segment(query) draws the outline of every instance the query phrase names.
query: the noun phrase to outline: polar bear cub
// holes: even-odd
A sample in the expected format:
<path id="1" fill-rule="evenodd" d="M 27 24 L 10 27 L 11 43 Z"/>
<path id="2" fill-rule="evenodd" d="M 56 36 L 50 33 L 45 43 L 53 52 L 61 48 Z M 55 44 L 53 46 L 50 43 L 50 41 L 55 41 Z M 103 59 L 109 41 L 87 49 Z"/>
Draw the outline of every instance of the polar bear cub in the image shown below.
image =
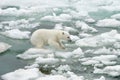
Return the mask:
<path id="1" fill-rule="evenodd" d="M 33 45 L 38 48 L 42 48 L 46 45 L 48 44 L 49 45 L 54 47 L 58 49 L 65 49 L 64 45 L 61 43 L 61 40 L 72 40 L 70 38 L 70 34 L 67 32 L 62 30 L 48 29 L 39 29 L 34 32 L 33 33 L 30 40 Z"/>

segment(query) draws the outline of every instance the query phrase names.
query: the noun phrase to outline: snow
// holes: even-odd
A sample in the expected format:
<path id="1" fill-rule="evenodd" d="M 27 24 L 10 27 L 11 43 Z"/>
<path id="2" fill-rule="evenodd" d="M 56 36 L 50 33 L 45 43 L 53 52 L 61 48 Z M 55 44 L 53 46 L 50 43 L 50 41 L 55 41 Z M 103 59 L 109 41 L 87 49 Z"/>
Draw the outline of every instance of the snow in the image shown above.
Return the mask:
<path id="1" fill-rule="evenodd" d="M 90 18 L 86 19 L 85 18 L 85 22 L 90 23 L 94 23 L 96 21 L 94 19 Z"/>
<path id="2" fill-rule="evenodd" d="M 93 54 L 109 54 L 120 55 L 120 50 L 118 49 L 114 50 L 116 49 L 110 48 L 102 47 L 104 48 L 100 48 L 94 51 L 93 50 Z"/>
<path id="3" fill-rule="evenodd" d="M 40 73 L 39 69 L 35 68 L 31 69 L 20 69 L 13 71 L 15 72 L 10 72 L 1 76 L 3 78 L 1 79 L 8 80 L 30 80 L 30 79 L 34 80 L 40 76 L 44 74 Z"/>
<path id="4" fill-rule="evenodd" d="M 96 36 L 93 36 L 81 39 L 76 41 L 76 45 L 80 46 L 81 47 L 97 47 L 102 46 L 111 45 L 115 43 L 115 42 L 120 40 L 120 36 L 119 38 L 120 34 L 115 30 L 111 30 L 110 32 L 106 32 Z"/>
<path id="5" fill-rule="evenodd" d="M 91 31 L 92 32 L 97 32 L 97 30 L 95 28 L 88 26 L 85 22 L 81 21 L 76 21 L 75 26 L 76 24 L 76 28 L 80 29 L 85 32 Z"/>
<path id="6" fill-rule="evenodd" d="M 52 51 L 51 50 L 41 49 L 35 48 L 31 48 L 29 49 L 22 54 L 17 55 L 17 57 L 21 58 L 22 59 L 31 59 L 36 58 L 42 56 L 40 57 L 44 57 L 48 55 L 48 54 L 52 54 Z"/>
<path id="7" fill-rule="evenodd" d="M 84 57 L 84 54 L 81 48 L 78 48 L 76 49 L 71 52 L 57 52 L 56 51 L 55 56 L 65 58 L 65 59 L 70 58 L 80 58 Z"/>
<path id="8" fill-rule="evenodd" d="M 72 34 L 78 34 L 80 32 L 78 30 L 72 27 L 65 26 L 64 27 L 62 23 L 58 23 L 60 24 L 56 24 L 54 28 L 54 29 L 63 30 L 64 30 Z"/>
<path id="9" fill-rule="evenodd" d="M 13 30 L 4 31 L 6 32 L 1 32 L 1 34 L 14 39 L 29 39 L 30 36 L 29 36 L 31 32 L 29 31 L 21 31 L 18 29 L 11 29 Z"/>
<path id="10" fill-rule="evenodd" d="M 51 58 L 44 58 L 38 57 L 37 59 L 36 57 L 35 63 L 40 64 L 52 64 L 50 65 L 56 64 L 60 62 L 59 59 Z"/>
<path id="11" fill-rule="evenodd" d="M 41 20 L 42 21 L 46 21 L 59 22 L 64 22 L 69 21 L 73 18 L 68 14 L 61 14 L 58 16 L 54 15 L 50 15 L 42 17 Z"/>
<path id="12" fill-rule="evenodd" d="M 29 7 L 38 6 L 51 7 L 64 7 L 69 5 L 65 4 L 67 1 L 65 0 L 58 1 L 54 0 L 48 0 L 44 1 L 40 0 L 36 0 L 35 2 L 31 0 L 27 0 L 21 1 L 14 0 L 8 1 L 10 0 L 4 0 L 1 4 L 0 2 L 0 7 L 9 6 L 18 6 L 24 8 Z M 59 4 L 56 4 L 57 3 Z"/>
<path id="13" fill-rule="evenodd" d="M 63 30 L 63 26 L 62 23 L 58 23 L 60 24 L 55 24 L 55 25 L 54 29 Z"/>
<path id="14" fill-rule="evenodd" d="M 102 76 L 98 79 L 93 79 L 96 80 L 106 80 L 104 76 Z"/>
<path id="15" fill-rule="evenodd" d="M 111 16 L 111 18 L 116 19 L 120 19 L 120 14 L 115 14 Z"/>
<path id="16" fill-rule="evenodd" d="M 83 32 L 84 33 L 79 33 L 79 37 L 83 38 L 87 37 L 91 37 L 93 35 L 85 33 Z"/>
<path id="17" fill-rule="evenodd" d="M 90 60 L 83 62 L 80 64 L 85 65 L 92 65 L 99 64 L 101 62 L 94 60 Z"/>
<path id="18" fill-rule="evenodd" d="M 96 66 L 103 67 L 103 65 L 115 65 L 116 63 L 116 61 L 118 57 L 115 55 L 99 55 L 101 56 L 96 56 L 87 58 L 79 59 L 79 61 L 83 62 L 80 64 L 85 65 L 89 65 Z"/>
<path id="19" fill-rule="evenodd" d="M 74 35 L 70 35 L 70 39 L 75 42 L 76 41 L 80 39 L 79 37 Z"/>
<path id="20" fill-rule="evenodd" d="M 96 24 L 96 26 L 101 27 L 119 27 L 120 25 L 120 21 L 119 21 L 115 19 L 102 19 L 104 20 L 99 20 Z"/>
<path id="21" fill-rule="evenodd" d="M 115 77 L 116 76 L 120 76 L 120 65 L 116 65 L 114 66 L 106 66 L 105 68 L 101 69 L 95 68 L 94 73 L 97 74 L 108 74 L 110 76 Z"/>
<path id="22" fill-rule="evenodd" d="M 33 18 L 28 18 L 30 19 L 25 19 L 15 20 L 17 21 L 13 20 L 7 21 L 2 21 L 0 24 L 1 26 L 2 24 L 2 28 L 4 28 L 8 30 L 12 29 L 16 29 L 27 28 L 34 28 L 40 24 L 36 23 L 32 23 L 32 21 L 36 20 Z"/>
<path id="23" fill-rule="evenodd" d="M 67 78 L 61 75 L 48 75 L 50 76 L 41 77 L 35 80 L 57 80 L 55 79 L 60 80 L 69 80 Z"/>
<path id="24" fill-rule="evenodd" d="M 12 46 L 6 43 L 2 42 L 0 42 L 0 53 L 2 53 L 6 51 L 10 48 L 12 47 Z"/>

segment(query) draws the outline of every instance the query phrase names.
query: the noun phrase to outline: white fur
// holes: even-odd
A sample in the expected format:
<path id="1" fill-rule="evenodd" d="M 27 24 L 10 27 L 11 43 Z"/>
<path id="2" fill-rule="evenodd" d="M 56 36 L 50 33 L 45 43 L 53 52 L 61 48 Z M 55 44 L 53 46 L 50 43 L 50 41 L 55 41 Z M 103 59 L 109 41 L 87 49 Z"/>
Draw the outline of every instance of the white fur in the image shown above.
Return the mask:
<path id="1" fill-rule="evenodd" d="M 61 30 L 46 29 L 39 29 L 34 32 L 33 33 L 30 40 L 33 45 L 38 48 L 42 48 L 47 44 L 51 45 L 49 46 L 54 46 L 56 48 L 61 49 L 65 49 L 64 45 L 59 41 L 62 40 L 70 40 L 70 36 L 69 33 Z"/>

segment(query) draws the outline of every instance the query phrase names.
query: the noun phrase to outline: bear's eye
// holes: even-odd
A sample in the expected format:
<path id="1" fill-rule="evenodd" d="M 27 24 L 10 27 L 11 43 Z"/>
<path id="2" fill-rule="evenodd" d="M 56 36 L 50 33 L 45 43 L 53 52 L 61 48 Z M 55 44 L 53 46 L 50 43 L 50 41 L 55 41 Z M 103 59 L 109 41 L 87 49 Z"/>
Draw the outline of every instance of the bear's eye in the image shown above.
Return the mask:
<path id="1" fill-rule="evenodd" d="M 66 37 L 69 38 L 71 37 Z"/>

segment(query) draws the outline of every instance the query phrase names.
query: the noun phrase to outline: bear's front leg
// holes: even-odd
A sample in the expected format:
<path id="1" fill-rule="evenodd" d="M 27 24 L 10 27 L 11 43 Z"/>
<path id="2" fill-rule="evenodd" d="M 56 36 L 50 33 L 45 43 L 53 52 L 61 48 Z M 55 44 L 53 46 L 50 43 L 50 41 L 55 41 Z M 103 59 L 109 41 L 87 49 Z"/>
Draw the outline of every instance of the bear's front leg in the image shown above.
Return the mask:
<path id="1" fill-rule="evenodd" d="M 62 48 L 63 49 L 65 49 L 65 47 L 60 41 L 58 42 L 59 44 Z"/>
<path id="2" fill-rule="evenodd" d="M 53 40 L 49 40 L 48 43 L 49 45 L 53 46 L 58 49 L 63 49 L 63 47 L 61 47 L 59 43 Z"/>

